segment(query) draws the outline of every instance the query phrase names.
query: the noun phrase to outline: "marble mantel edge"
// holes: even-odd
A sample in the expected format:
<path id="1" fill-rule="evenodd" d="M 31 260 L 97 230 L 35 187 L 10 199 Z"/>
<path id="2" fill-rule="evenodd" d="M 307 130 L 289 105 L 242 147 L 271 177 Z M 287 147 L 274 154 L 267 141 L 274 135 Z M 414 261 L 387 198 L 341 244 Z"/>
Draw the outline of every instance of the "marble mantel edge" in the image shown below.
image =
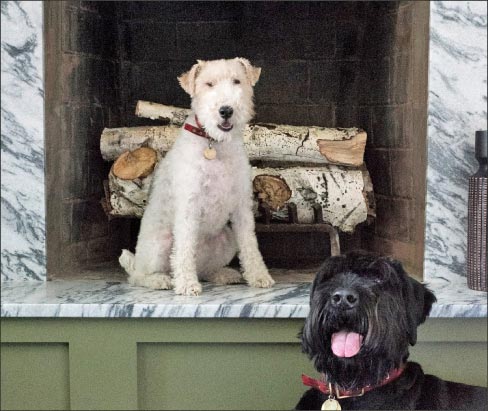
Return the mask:
<path id="1" fill-rule="evenodd" d="M 2 290 L 1 317 L 36 318 L 267 318 L 290 318 L 303 319 L 309 314 L 309 284 L 278 284 L 271 289 L 252 289 L 245 285 L 219 286 L 205 284 L 203 294 L 198 297 L 185 297 L 175 295 L 173 291 L 158 291 L 129 286 L 126 282 L 98 280 L 57 280 L 46 282 L 3 282 Z M 473 291 L 458 293 L 454 287 L 435 290 L 438 300 L 431 312 L 430 318 L 486 318 L 487 314 L 486 293 Z"/>

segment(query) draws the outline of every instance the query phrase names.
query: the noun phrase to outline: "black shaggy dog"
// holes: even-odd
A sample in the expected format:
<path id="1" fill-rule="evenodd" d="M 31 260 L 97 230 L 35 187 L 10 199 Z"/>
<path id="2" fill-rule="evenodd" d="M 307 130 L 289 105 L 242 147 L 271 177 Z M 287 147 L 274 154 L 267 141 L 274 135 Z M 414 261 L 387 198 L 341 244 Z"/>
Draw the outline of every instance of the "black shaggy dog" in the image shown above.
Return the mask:
<path id="1" fill-rule="evenodd" d="M 327 399 L 331 399 L 326 405 L 334 409 L 339 401 L 341 409 L 352 410 L 364 409 L 399 410 L 408 410 L 486 409 L 488 398 L 486 389 L 442 380 L 434 376 L 424 374 L 420 365 L 407 361 L 409 354 L 409 345 L 415 345 L 417 338 L 417 327 L 425 321 L 436 298 L 425 286 L 408 276 L 399 262 L 392 259 L 371 254 L 357 252 L 328 259 L 321 267 L 312 285 L 310 301 L 310 311 L 301 334 L 302 348 L 313 362 L 316 370 L 323 374 L 323 382 L 304 377 L 304 382 L 313 387 L 303 395 L 296 407 L 301 410 L 319 410 Z"/>

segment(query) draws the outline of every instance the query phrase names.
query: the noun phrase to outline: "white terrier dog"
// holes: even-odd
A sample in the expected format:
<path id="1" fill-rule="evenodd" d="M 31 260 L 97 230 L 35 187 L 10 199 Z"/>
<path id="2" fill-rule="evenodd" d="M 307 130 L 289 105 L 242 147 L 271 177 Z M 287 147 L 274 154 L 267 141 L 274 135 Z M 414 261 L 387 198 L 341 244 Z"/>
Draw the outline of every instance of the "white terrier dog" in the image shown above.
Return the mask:
<path id="1" fill-rule="evenodd" d="M 240 282 L 242 277 L 253 287 L 271 287 L 274 283 L 264 263 L 257 244 L 252 206 L 252 195 L 251 168 L 243 145 L 242 134 L 245 126 L 254 114 L 253 103 L 253 87 L 258 80 L 261 69 L 253 66 L 244 57 L 227 60 L 200 61 L 178 78 L 181 86 L 192 98 L 192 113 L 187 119 L 180 136 L 155 171 L 147 206 L 141 222 L 135 255 L 124 249 L 118 261 L 129 275 L 129 283 L 156 289 L 167 289 L 174 287 L 176 294 L 199 295 L 202 289 L 199 279 L 224 284 Z M 227 266 L 238 251 L 243 274 Z"/>

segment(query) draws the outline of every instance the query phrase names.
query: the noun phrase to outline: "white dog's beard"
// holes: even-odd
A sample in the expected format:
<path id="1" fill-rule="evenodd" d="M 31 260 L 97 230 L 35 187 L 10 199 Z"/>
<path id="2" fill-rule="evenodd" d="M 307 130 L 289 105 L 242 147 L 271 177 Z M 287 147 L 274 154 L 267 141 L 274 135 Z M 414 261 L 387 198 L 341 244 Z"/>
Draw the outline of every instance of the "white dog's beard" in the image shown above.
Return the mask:
<path id="1" fill-rule="evenodd" d="M 228 132 L 232 130 L 233 126 L 232 122 L 228 120 L 225 120 L 223 121 L 216 126 L 221 130 L 221 131 Z"/>
<path id="2" fill-rule="evenodd" d="M 224 131 L 219 128 L 217 124 L 211 123 L 207 125 L 203 123 L 205 130 L 209 135 L 213 139 L 219 142 L 224 142 L 229 141 L 236 136 L 241 135 L 245 125 L 239 124 L 231 124 L 233 125 L 232 129 L 228 131 Z"/>
<path id="3" fill-rule="evenodd" d="M 240 113 L 235 114 L 227 120 L 220 118 L 216 118 L 213 114 L 203 111 L 194 110 L 198 118 L 199 122 L 210 136 L 210 137 L 219 142 L 230 141 L 235 136 L 240 136 L 251 117 L 245 114 L 244 116 Z"/>

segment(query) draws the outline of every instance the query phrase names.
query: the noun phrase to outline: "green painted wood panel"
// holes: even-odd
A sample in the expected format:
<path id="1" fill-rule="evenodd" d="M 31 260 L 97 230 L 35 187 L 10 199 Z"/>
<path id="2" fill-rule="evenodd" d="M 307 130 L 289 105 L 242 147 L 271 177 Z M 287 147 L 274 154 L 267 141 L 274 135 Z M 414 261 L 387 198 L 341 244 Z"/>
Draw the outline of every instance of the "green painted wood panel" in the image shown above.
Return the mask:
<path id="1" fill-rule="evenodd" d="M 163 409 L 291 409 L 300 395 L 306 388 L 301 385 L 300 376 L 302 372 L 312 372 L 311 364 L 301 352 L 297 335 L 304 321 L 299 319 L 84 319 L 31 319 L 1 318 L 2 363 L 2 409 L 70 409 L 74 410 Z M 426 371 L 446 379 L 486 386 L 487 378 L 487 319 L 431 319 L 419 328 L 419 342 L 412 350 L 411 360 L 420 361 Z"/>
<path id="2" fill-rule="evenodd" d="M 1 410 L 69 410 L 69 379 L 68 344 L 2 344 L 1 349 Z"/>
<path id="3" fill-rule="evenodd" d="M 441 342 L 422 342 L 411 348 L 411 354 L 410 359 L 419 363 L 423 366 L 425 372 L 431 374 L 440 376 L 444 379 L 474 385 L 487 386 L 487 344 L 478 342 L 453 343 L 439 341 Z"/>
<path id="4" fill-rule="evenodd" d="M 136 385 L 137 371 L 136 344 L 126 340 L 123 335 L 108 332 L 102 339 L 98 336 L 93 336 L 88 333 L 85 338 L 81 338 L 70 342 L 69 347 L 70 380 L 71 394 L 70 392 L 71 409 L 94 410 L 137 410 L 137 398 Z M 110 329 L 109 323 L 107 323 L 108 329 Z"/>
<path id="5" fill-rule="evenodd" d="M 140 344 L 138 348 L 138 377 L 139 409 L 148 410 L 173 410 L 177 409 L 214 410 L 232 410 L 293 409 L 304 390 L 300 378 L 301 372 L 314 373 L 312 366 L 302 354 L 297 344 Z"/>

